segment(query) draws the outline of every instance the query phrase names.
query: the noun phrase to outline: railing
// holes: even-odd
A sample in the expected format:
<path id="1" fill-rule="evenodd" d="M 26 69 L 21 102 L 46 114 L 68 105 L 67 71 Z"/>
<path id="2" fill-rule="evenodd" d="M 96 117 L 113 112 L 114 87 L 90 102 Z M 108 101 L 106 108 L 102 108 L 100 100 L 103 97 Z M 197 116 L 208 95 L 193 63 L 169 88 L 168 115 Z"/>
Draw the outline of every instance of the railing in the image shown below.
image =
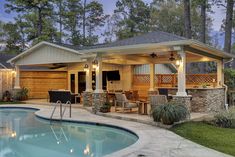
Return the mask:
<path id="1" fill-rule="evenodd" d="M 71 102 L 69 101 L 68 100 L 64 106 L 64 110 L 63 108 L 63 104 L 59 99 L 57 102 L 52 104 L 52 107 L 54 104 L 54 107 L 51 114 L 50 119 L 50 121 L 52 121 L 53 116 L 57 107 L 59 106 L 60 108 L 60 119 L 62 122 L 62 119 L 66 110 L 66 109 L 69 104 L 69 115 L 71 119 Z"/>
<path id="2" fill-rule="evenodd" d="M 186 84 L 190 86 L 196 86 L 206 84 L 213 84 L 217 82 L 217 74 L 211 73 L 213 74 L 187 74 L 186 77 Z M 177 74 L 156 74 L 155 77 L 155 81 L 157 86 L 160 87 L 176 87 L 177 85 Z M 146 74 L 137 74 L 133 76 L 133 85 L 143 85 L 143 86 L 151 84 L 150 83 L 150 75 Z"/>

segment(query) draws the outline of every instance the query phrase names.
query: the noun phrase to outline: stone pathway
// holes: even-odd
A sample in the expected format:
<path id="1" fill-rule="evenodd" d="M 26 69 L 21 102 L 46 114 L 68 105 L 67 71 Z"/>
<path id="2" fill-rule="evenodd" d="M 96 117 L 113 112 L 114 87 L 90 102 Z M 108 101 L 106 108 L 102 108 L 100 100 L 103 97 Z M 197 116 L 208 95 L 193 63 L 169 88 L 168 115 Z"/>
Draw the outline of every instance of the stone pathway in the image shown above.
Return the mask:
<path id="1" fill-rule="evenodd" d="M 107 156 L 111 157 L 139 157 L 143 156 L 150 157 L 229 157 L 231 156 L 216 151 L 197 144 L 181 137 L 167 130 L 159 128 L 155 126 L 148 125 L 141 123 L 134 122 L 110 118 L 105 117 L 92 114 L 88 111 L 80 108 L 73 108 L 72 113 L 72 118 L 69 118 L 67 111 L 64 118 L 64 119 L 74 121 L 89 121 L 98 123 L 102 123 L 119 126 L 133 131 L 139 136 L 139 140 L 134 144 L 129 147 L 114 153 Z M 40 109 L 40 110 L 36 112 L 37 116 L 45 118 L 49 118 L 51 113 L 52 108 L 48 106 L 42 105 L 19 104 L 21 105 L 10 105 L 8 106 L 26 107 L 32 107 Z M 54 118 L 60 118 L 57 110 Z M 6 106 L 8 105 L 0 105 L 2 106 Z"/>

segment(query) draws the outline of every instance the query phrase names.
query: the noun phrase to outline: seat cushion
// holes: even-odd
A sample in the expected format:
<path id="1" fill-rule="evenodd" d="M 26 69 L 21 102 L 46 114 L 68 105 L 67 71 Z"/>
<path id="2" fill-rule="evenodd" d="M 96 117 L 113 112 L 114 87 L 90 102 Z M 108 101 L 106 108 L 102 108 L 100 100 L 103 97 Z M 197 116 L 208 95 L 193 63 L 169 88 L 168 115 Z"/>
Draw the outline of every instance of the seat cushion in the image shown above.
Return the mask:
<path id="1" fill-rule="evenodd" d="M 138 107 L 136 103 L 128 103 L 124 106 L 127 108 L 137 108 Z"/>

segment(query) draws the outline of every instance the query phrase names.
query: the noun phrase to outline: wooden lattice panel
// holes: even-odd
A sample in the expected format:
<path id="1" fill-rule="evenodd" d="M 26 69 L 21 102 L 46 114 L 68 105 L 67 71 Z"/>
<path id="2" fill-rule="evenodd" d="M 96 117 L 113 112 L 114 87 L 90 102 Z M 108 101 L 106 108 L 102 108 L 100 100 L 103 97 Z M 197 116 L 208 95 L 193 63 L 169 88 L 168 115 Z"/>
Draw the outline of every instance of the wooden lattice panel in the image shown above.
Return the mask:
<path id="1" fill-rule="evenodd" d="M 217 82 L 217 75 L 215 74 L 187 74 L 186 77 L 186 84 L 189 85 L 199 85 L 208 84 L 212 84 L 216 82 Z M 157 74 L 155 77 L 155 81 L 158 87 L 175 87 L 177 84 L 177 74 Z M 133 84 L 136 85 L 149 85 L 150 83 L 150 75 L 144 74 L 133 75 Z"/>
<path id="2" fill-rule="evenodd" d="M 150 75 L 146 74 L 137 74 L 139 75 L 134 75 L 133 78 L 133 84 L 140 85 L 150 84 Z"/>
<path id="3" fill-rule="evenodd" d="M 217 75 L 215 74 L 189 74 L 191 75 L 186 75 L 186 83 L 189 84 L 197 85 L 204 84 L 211 84 L 217 82 Z"/>

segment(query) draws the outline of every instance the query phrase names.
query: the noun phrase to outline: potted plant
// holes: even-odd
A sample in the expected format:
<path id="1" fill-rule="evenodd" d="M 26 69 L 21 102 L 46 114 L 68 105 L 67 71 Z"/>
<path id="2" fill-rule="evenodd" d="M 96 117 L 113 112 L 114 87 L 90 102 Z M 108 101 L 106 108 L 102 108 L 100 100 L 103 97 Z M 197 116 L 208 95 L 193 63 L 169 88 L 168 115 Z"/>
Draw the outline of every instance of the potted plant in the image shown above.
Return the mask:
<path id="1" fill-rule="evenodd" d="M 11 94 L 9 91 L 5 91 L 3 94 L 3 101 L 8 102 L 8 101 L 12 101 L 11 97 L 12 99 Z"/>
<path id="2" fill-rule="evenodd" d="M 18 100 L 23 101 L 28 99 L 28 92 L 29 92 L 27 88 L 23 87 L 17 94 L 17 96 Z"/>
<path id="3" fill-rule="evenodd" d="M 103 104 L 104 105 L 100 107 L 100 112 L 105 113 L 110 112 L 111 106 L 111 104 L 107 102 Z"/>

